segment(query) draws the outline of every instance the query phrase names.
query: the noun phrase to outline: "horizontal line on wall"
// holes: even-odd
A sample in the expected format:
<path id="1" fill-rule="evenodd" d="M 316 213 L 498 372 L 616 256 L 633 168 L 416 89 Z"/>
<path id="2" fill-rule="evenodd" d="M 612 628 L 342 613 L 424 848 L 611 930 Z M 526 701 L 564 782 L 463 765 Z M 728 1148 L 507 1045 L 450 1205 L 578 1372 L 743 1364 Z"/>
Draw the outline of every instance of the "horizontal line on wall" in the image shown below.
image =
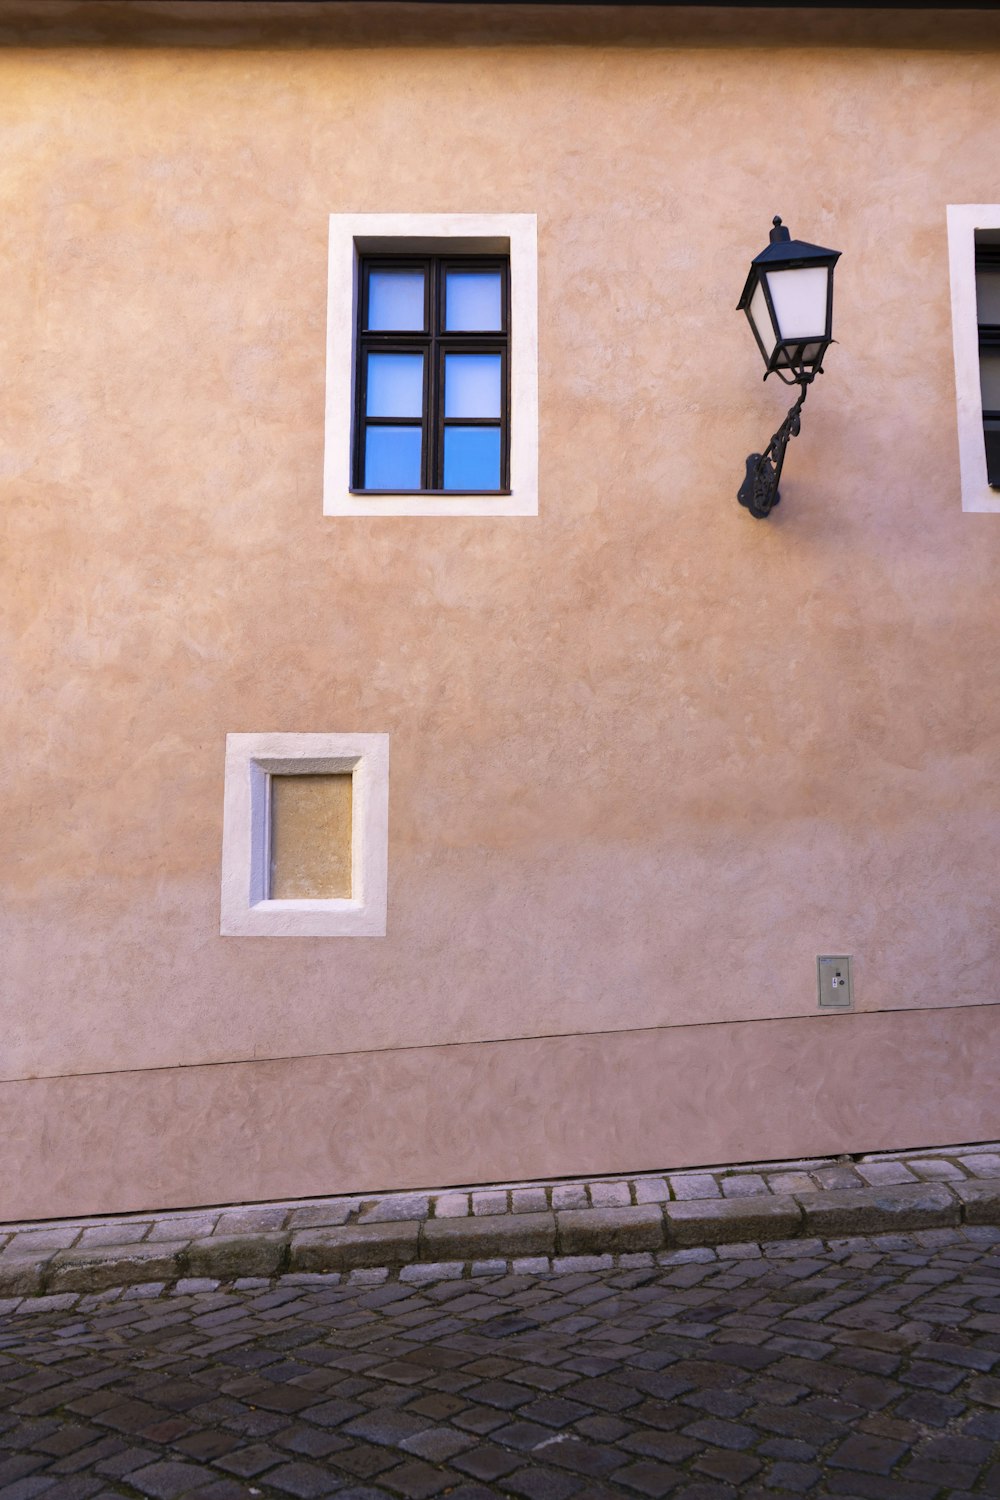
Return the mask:
<path id="1" fill-rule="evenodd" d="M 426 1043 L 415 1043 L 368 1048 L 351 1048 L 335 1051 L 254 1056 L 115 1069 L 111 1068 L 6 1078 L 0 1079 L 0 1085 L 51 1081 L 70 1078 L 102 1077 L 208 1068 L 220 1068 L 293 1061 L 439 1050 L 461 1047 L 478 1047 L 508 1045 L 534 1041 L 637 1034 L 710 1028 L 812 1021 L 840 1016 L 863 1017 L 888 1014 L 902 1016 L 932 1012 L 955 1013 L 968 1010 L 979 1010 L 1000 1004 L 998 1000 L 950 1006 L 888 1007 L 864 1010 L 845 1009 L 762 1017 L 689 1022 L 680 1024 L 622 1028 L 601 1028 L 591 1031 L 556 1032 Z"/>

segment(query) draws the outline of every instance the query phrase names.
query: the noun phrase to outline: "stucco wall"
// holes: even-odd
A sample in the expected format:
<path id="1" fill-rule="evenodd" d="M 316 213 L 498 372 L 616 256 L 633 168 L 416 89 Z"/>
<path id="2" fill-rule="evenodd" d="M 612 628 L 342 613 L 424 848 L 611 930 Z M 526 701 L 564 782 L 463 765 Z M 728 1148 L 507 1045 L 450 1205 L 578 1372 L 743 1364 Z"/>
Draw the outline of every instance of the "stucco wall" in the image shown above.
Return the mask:
<path id="1" fill-rule="evenodd" d="M 237 1180 L 242 1197 L 984 1138 L 998 1132 L 997 919 L 1000 517 L 962 514 L 955 438 L 945 206 L 997 200 L 999 52 L 947 46 L 804 45 L 768 50 L 664 35 L 602 47 L 516 40 L 484 16 L 476 39 L 299 46 L 63 45 L 0 49 L 0 232 L 4 264 L 3 649 L 16 671 L 4 697 L 4 972 L 0 1023 L 1 1217 L 207 1200 Z M 321 514 L 327 215 L 336 212 L 535 212 L 539 229 L 540 498 L 538 519 L 337 519 Z M 391 734 L 389 919 L 386 939 L 237 939 L 218 936 L 224 735 L 263 730 Z M 779 512 L 758 524 L 735 504 L 746 453 L 765 444 L 785 410 L 733 305 L 776 211 L 803 237 L 841 248 L 833 349 L 790 452 Z M 815 954 L 853 952 L 857 1009 L 882 1017 L 816 1017 Z M 764 1068 L 780 1127 L 748 1120 L 744 1095 L 706 1081 L 743 1048 Z M 566 1122 L 548 1133 L 496 1101 L 520 1090 Z M 675 1058 L 674 1027 L 699 1062 L 672 1068 L 668 1111 L 659 1059 Z M 185 1110 L 182 1065 L 219 1080 Z M 364 1151 L 332 1152 L 331 1132 L 355 1133 L 364 1090 Z M 447 1131 L 435 1101 L 461 1051 Z M 622 1089 L 635 1097 L 607 1140 L 601 1126 Z M 264 1167 L 259 1132 L 283 1134 L 280 1163 Z M 119 1115 L 149 1147 L 120 1151 Z M 845 1062 L 879 1046 L 870 1079 Z M 469 1170 L 453 1153 L 460 1118 Z"/>

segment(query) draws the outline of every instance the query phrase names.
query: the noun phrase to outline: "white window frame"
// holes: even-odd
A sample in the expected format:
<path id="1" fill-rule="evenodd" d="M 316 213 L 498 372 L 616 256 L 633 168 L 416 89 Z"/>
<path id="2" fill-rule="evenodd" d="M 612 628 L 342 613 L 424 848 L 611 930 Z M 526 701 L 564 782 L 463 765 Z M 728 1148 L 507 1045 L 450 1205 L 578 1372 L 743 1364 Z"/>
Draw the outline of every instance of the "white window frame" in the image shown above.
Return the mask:
<path id="1" fill-rule="evenodd" d="M 296 937 L 385 936 L 387 907 L 389 735 L 380 734 L 338 734 L 240 733 L 227 735 L 223 835 L 221 935 L 226 936 L 291 936 Z M 352 894 L 351 898 L 271 900 L 266 896 L 270 856 L 270 775 L 352 773 Z"/>
<path id="2" fill-rule="evenodd" d="M 324 515 L 339 516 L 535 516 L 538 512 L 538 409 L 537 226 L 534 214 L 331 214 L 330 221 L 324 493 Z M 378 253 L 477 254 L 510 255 L 510 493 L 505 495 L 431 494 L 416 492 L 369 495 L 351 488 L 359 256 Z"/>
<path id="3" fill-rule="evenodd" d="M 1000 230 L 1000 204 L 949 205 L 947 209 L 954 354 L 962 508 L 966 512 L 1000 512 L 1000 491 L 988 484 L 983 424 L 975 263 L 975 236 L 977 230 Z"/>

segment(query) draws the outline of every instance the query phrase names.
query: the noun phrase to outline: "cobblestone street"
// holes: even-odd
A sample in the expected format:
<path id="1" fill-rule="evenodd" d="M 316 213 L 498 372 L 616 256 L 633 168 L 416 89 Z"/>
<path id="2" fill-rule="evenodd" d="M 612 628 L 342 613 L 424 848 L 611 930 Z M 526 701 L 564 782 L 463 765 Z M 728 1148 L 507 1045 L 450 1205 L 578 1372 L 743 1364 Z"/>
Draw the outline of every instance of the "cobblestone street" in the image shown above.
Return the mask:
<path id="1" fill-rule="evenodd" d="M 90 1296 L 30 1299 L 0 1321 L 0 1498 L 82 1500 L 92 1496 L 307 1497 L 517 1497 L 548 1500 L 616 1495 L 690 1497 L 837 1495 L 873 1500 L 1000 1494 L 1000 1231 L 984 1226 L 820 1244 L 817 1240 L 634 1257 L 635 1266 L 544 1275 L 488 1275 L 427 1281 L 431 1268 L 412 1267 L 397 1281 L 367 1270 L 347 1278 L 304 1276 L 205 1290 L 183 1281 L 171 1295 L 148 1286 Z"/>

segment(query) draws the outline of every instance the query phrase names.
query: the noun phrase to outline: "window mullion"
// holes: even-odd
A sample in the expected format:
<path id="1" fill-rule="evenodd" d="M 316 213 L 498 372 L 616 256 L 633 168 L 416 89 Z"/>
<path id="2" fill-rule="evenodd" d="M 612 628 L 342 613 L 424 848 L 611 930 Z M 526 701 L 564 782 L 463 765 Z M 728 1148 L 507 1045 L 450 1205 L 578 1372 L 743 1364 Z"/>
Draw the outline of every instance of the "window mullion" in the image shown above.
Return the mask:
<path id="1" fill-rule="evenodd" d="M 428 347 L 427 389 L 428 397 L 424 414 L 426 453 L 425 484 L 430 491 L 438 487 L 439 454 L 438 429 L 438 414 L 441 402 L 440 381 L 438 367 L 438 331 L 440 296 L 440 261 L 436 257 L 429 262 L 428 279 L 430 301 L 428 325 L 429 342 Z"/>

